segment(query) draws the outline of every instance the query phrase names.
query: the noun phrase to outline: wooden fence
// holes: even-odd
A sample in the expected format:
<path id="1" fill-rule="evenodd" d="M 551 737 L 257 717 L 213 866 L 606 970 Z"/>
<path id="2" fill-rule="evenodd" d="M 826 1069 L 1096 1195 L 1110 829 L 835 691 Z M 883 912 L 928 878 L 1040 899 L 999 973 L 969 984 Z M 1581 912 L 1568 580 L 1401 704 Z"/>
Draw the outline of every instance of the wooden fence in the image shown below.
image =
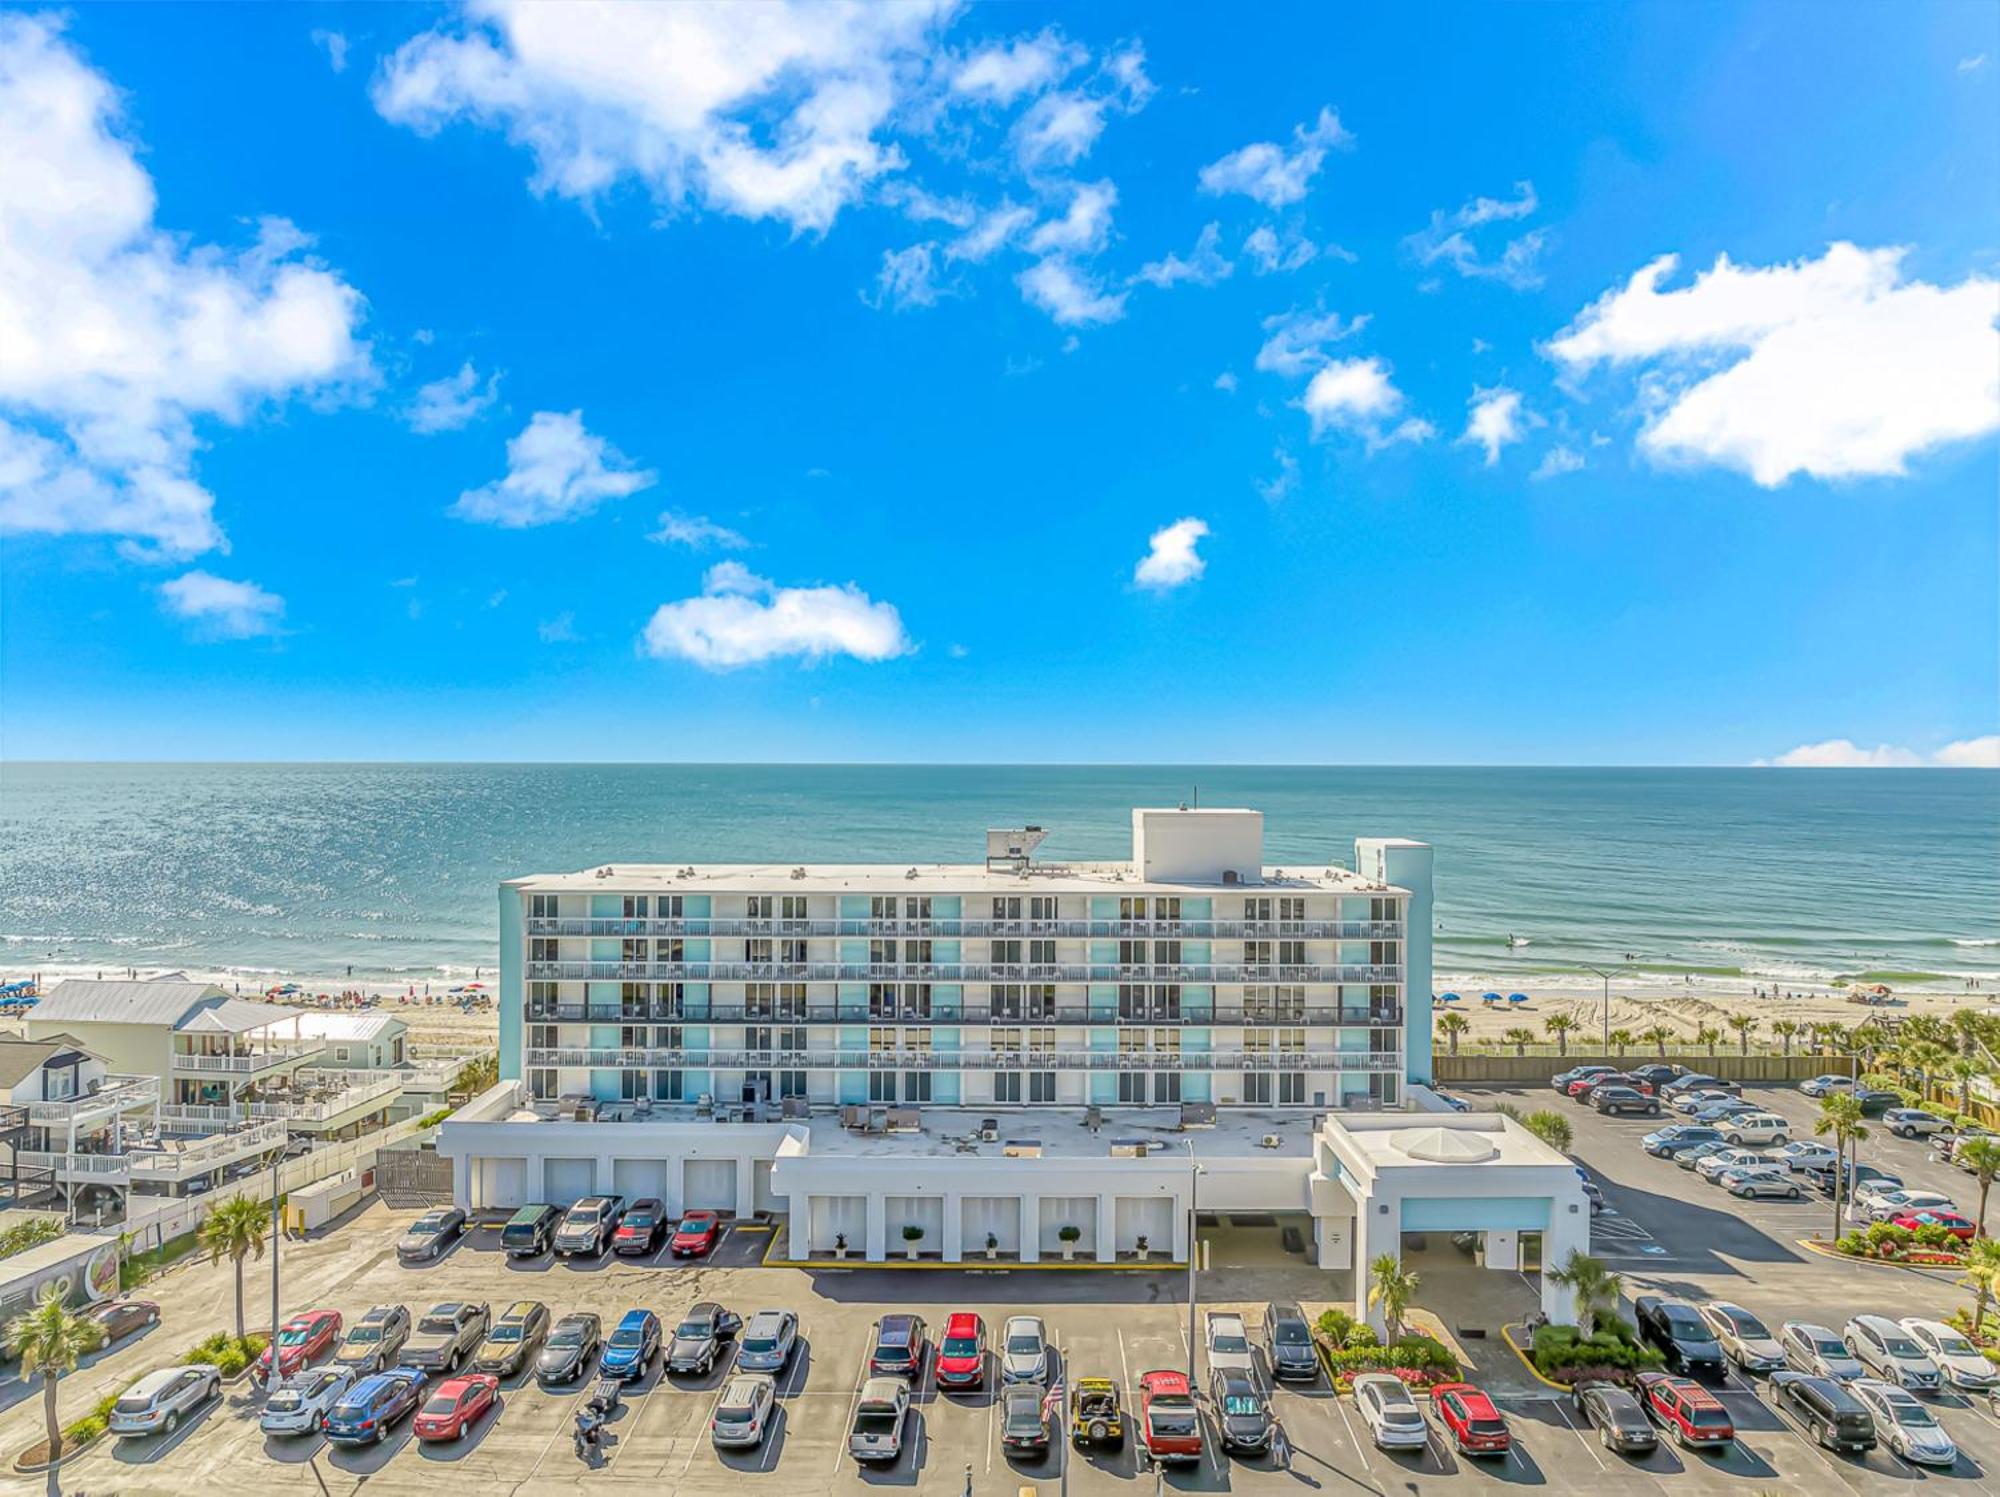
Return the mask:
<path id="1" fill-rule="evenodd" d="M 1524 1056 L 1435 1052 L 1433 1058 L 1434 1077 L 1439 1086 L 1515 1086 L 1544 1084 L 1558 1071 L 1579 1065 L 1598 1062 L 1636 1067 L 1658 1059 L 1653 1052 L 1605 1056 L 1596 1047 L 1572 1046 L 1566 1058 L 1532 1052 Z M 1696 1054 L 1678 1054 L 1675 1059 L 1692 1070 L 1739 1082 L 1781 1084 L 1794 1083 L 1822 1074 L 1859 1075 L 1859 1059 L 1852 1056 L 1750 1054 L 1746 1056 L 1724 1052 L 1709 1057 L 1704 1049 Z"/>

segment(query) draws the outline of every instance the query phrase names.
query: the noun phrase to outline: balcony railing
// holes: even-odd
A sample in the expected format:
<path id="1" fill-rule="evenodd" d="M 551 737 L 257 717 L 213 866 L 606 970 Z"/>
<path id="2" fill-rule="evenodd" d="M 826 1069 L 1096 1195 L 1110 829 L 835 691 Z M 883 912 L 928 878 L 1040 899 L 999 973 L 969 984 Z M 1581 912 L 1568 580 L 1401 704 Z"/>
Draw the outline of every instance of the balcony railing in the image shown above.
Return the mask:
<path id="1" fill-rule="evenodd" d="M 231 1054 L 205 1054 L 174 1051 L 169 1062 L 174 1070 L 208 1074 L 252 1075 L 267 1071 L 309 1063 L 326 1054 L 324 1044 L 284 1045 Z"/>
<path id="2" fill-rule="evenodd" d="M 161 1123 L 200 1129 L 228 1128 L 247 1119 L 280 1121 L 299 1126 L 323 1125 L 374 1103 L 386 1101 L 402 1092 L 403 1084 L 397 1073 L 365 1072 L 352 1074 L 365 1078 L 323 1097 L 257 1101 L 228 1105 L 167 1104 L 159 1109 Z"/>
<path id="3" fill-rule="evenodd" d="M 530 980 L 709 981 L 1001 982 L 1110 983 L 1277 984 L 1389 983 L 1402 981 L 1401 965 L 1078 963 L 1073 964 L 740 962 L 736 961 L 564 961 L 529 961 L 526 975 Z"/>
<path id="4" fill-rule="evenodd" d="M 1025 1025 L 1029 1024 L 1161 1026 L 1235 1024 L 1376 1027 L 1399 1026 L 1404 1016 L 1400 1004 L 1378 1004 L 1365 1008 L 1261 1006 L 1235 1007 L 1184 1006 L 1176 1011 L 1118 1010 L 1071 1005 L 996 1009 L 983 1005 L 942 1008 L 818 1005 L 779 1007 L 731 1005 L 606 1003 L 530 1001 L 526 1009 L 526 1021 L 669 1025 L 732 1023 L 775 1026 L 833 1024 Z"/>
<path id="5" fill-rule="evenodd" d="M 1232 1051 L 1176 1052 L 1058 1051 L 778 1051 L 723 1049 L 693 1050 L 535 1048 L 525 1053 L 528 1066 L 634 1070 L 652 1069 L 865 1070 L 1032 1070 L 1205 1071 L 1256 1070 L 1330 1072 L 1399 1072 L 1403 1059 L 1395 1053 L 1314 1051 L 1310 1052 Z"/>
<path id="6" fill-rule="evenodd" d="M 55 1178 L 61 1182 L 120 1185 L 130 1181 L 132 1155 L 122 1154 L 46 1152 L 23 1150 L 15 1156 L 22 1169 L 34 1168 L 53 1171 Z"/>
<path id="7" fill-rule="evenodd" d="M 184 1180 L 283 1146 L 289 1133 L 283 1121 L 263 1121 L 246 1128 L 184 1144 L 168 1142 L 158 1147 L 133 1151 L 130 1155 L 132 1179 L 169 1182 Z"/>
<path id="8" fill-rule="evenodd" d="M 526 921 L 527 933 L 534 936 L 655 937 L 759 937 L 805 939 L 837 937 L 914 937 L 990 939 L 996 937 L 1254 939 L 1401 939 L 1406 925 L 1401 921 L 1191 919 L 1177 920 L 929 918 L 925 919 L 689 917 L 682 918 L 534 917 Z"/>
<path id="9" fill-rule="evenodd" d="M 64 1127 L 114 1113 L 156 1106 L 160 1096 L 160 1081 L 156 1076 L 109 1076 L 97 1091 L 62 1100 L 25 1103 L 31 1121 L 44 1126 Z"/>

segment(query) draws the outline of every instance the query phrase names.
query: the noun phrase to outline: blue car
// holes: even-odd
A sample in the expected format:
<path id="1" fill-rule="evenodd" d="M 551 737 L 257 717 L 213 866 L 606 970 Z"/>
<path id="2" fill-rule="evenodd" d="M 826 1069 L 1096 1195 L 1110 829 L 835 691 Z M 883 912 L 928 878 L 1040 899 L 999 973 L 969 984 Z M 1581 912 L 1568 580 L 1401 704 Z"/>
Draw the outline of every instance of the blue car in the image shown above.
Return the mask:
<path id="1" fill-rule="evenodd" d="M 367 1376 L 347 1391 L 327 1414 L 324 1429 L 328 1441 L 335 1444 L 366 1445 L 379 1443 L 392 1426 L 415 1411 L 422 1399 L 427 1374 L 413 1367 L 399 1367 Z"/>
<path id="2" fill-rule="evenodd" d="M 633 1309 L 624 1314 L 608 1340 L 600 1357 L 600 1374 L 630 1381 L 643 1377 L 662 1344 L 662 1328 L 658 1318 L 651 1310 Z"/>

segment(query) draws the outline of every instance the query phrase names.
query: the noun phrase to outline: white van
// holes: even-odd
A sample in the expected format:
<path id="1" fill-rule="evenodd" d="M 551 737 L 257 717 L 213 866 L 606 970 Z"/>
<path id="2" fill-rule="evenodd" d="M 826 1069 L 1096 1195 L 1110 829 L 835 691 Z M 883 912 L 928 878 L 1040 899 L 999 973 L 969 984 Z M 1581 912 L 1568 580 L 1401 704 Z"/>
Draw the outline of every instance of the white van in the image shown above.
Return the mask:
<path id="1" fill-rule="evenodd" d="M 1783 1145 L 1789 1141 L 1790 1124 L 1783 1117 L 1769 1112 L 1754 1112 L 1734 1117 L 1718 1124 L 1726 1141 L 1733 1145 Z"/>

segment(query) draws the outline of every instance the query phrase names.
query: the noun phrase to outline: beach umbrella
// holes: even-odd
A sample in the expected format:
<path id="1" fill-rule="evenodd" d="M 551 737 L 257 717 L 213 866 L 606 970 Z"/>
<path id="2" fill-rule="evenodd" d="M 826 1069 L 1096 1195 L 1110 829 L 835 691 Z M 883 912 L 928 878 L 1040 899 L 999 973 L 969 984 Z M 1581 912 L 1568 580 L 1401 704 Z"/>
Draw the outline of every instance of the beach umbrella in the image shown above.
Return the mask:
<path id="1" fill-rule="evenodd" d="M 1482 995 L 1482 1002 L 1488 1004 L 1495 1004 L 1503 1001 L 1502 996 L 1496 992 L 1487 992 Z"/>
<path id="2" fill-rule="evenodd" d="M 1461 995 L 1455 992 L 1449 992 L 1442 995 L 1440 1001 L 1445 1004 L 1450 1004 L 1462 1001 Z"/>
<path id="3" fill-rule="evenodd" d="M 1507 1002 L 1511 1004 L 1524 1004 L 1530 1001 L 1529 995 L 1519 992 L 1508 995 Z"/>

